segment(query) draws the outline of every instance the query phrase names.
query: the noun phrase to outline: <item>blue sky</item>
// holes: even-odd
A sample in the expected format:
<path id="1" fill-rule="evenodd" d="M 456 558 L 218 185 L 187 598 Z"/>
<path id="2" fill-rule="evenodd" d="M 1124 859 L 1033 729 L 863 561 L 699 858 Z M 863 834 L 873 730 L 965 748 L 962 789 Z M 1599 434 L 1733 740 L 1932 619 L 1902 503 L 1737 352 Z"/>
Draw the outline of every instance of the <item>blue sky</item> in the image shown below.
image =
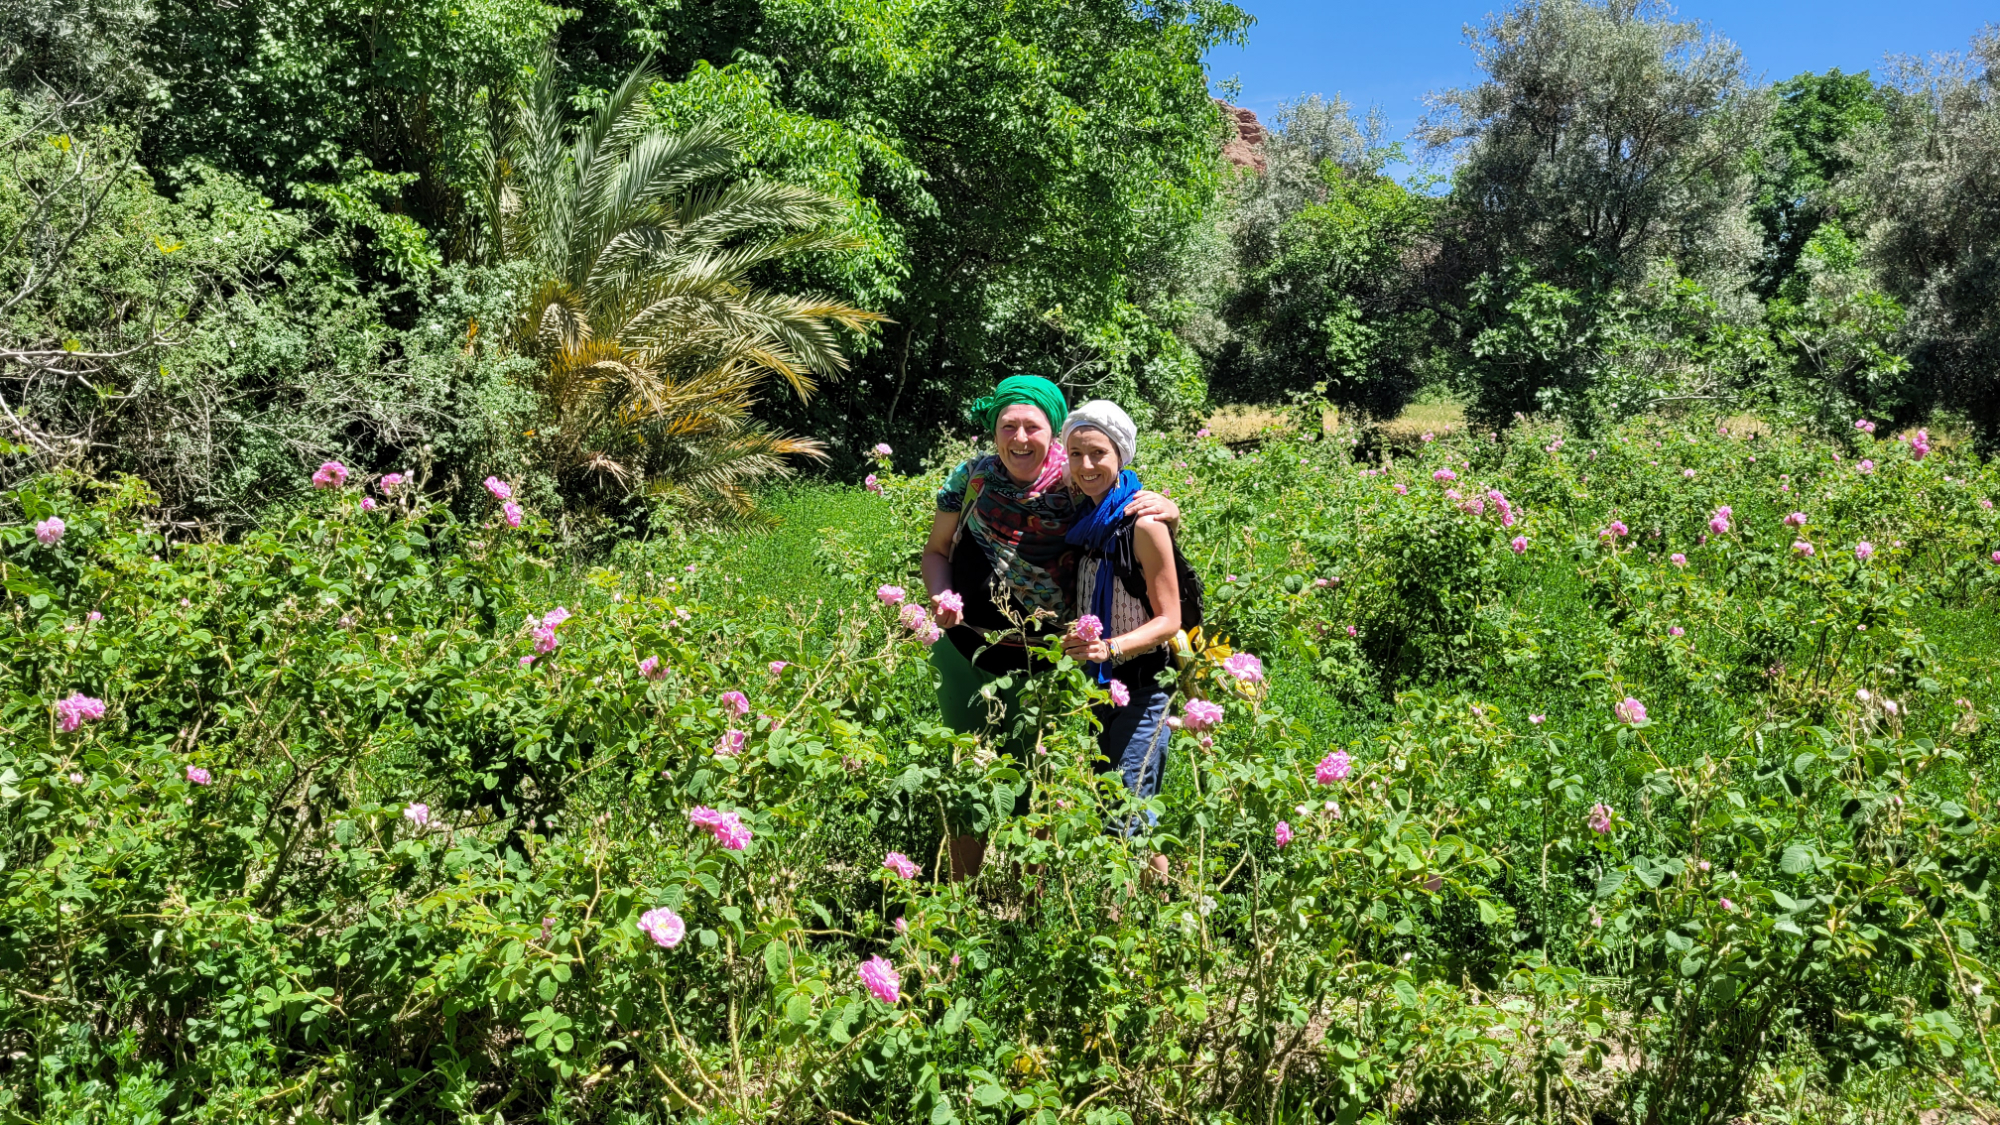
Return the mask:
<path id="1" fill-rule="evenodd" d="M 1389 121 L 1391 139 L 1401 139 L 1423 112 L 1420 100 L 1426 91 L 1468 83 L 1478 76 L 1460 30 L 1505 5 L 1487 0 L 1392 0 L 1363 3 L 1335 3 L 1311 0 L 1236 0 L 1257 18 L 1247 48 L 1224 47 L 1210 54 L 1210 73 L 1217 82 L 1238 75 L 1243 88 L 1237 103 L 1253 109 L 1267 122 L 1280 101 L 1311 93 L 1342 94 L 1360 110 L 1380 103 Z M 1884 55 L 1964 51 L 1978 28 L 2000 18 L 2000 5 L 1962 0 L 1879 0 L 1870 4 L 1843 0 L 1686 0 L 1676 6 L 1679 18 L 1701 20 L 1742 48 L 1752 74 L 1776 81 L 1806 70 L 1881 71 Z"/>

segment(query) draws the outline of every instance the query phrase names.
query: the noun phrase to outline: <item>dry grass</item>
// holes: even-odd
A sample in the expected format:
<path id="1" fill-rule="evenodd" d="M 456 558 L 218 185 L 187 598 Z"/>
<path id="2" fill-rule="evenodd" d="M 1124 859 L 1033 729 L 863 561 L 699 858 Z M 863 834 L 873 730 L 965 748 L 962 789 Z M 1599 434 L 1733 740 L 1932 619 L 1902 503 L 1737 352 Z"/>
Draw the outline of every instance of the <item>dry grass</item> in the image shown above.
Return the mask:
<path id="1" fill-rule="evenodd" d="M 1293 418 L 1280 409 L 1264 406 L 1231 405 L 1211 414 L 1204 424 L 1217 439 L 1232 444 L 1252 442 L 1269 435 L 1290 433 L 1294 428 Z M 1379 425 L 1389 442 L 1398 445 L 1415 445 L 1426 432 L 1441 436 L 1461 430 L 1465 425 L 1465 413 L 1461 404 L 1447 403 L 1412 404 L 1394 419 Z M 1321 415 L 1322 432 L 1331 433 L 1356 423 L 1357 418 L 1329 407 Z"/>
<path id="2" fill-rule="evenodd" d="M 1409 405 L 1394 419 L 1382 424 L 1381 428 L 1392 443 L 1418 439 L 1425 433 L 1433 433 L 1441 436 L 1462 429 L 1465 424 L 1465 412 L 1463 406 L 1452 402 Z"/>
<path id="3" fill-rule="evenodd" d="M 1254 440 L 1267 433 L 1289 433 L 1293 428 L 1292 421 L 1280 410 L 1268 407 L 1233 405 L 1217 410 L 1204 423 L 1214 436 L 1227 444 Z M 1338 408 L 1327 408 L 1322 415 L 1322 427 L 1327 432 L 1334 432 L 1342 424 L 1342 414 Z"/>
<path id="4" fill-rule="evenodd" d="M 1741 439 L 1768 437 L 1773 431 L 1771 426 L 1764 420 L 1754 415 L 1746 414 L 1737 414 L 1725 417 L 1721 423 L 1729 435 Z"/>

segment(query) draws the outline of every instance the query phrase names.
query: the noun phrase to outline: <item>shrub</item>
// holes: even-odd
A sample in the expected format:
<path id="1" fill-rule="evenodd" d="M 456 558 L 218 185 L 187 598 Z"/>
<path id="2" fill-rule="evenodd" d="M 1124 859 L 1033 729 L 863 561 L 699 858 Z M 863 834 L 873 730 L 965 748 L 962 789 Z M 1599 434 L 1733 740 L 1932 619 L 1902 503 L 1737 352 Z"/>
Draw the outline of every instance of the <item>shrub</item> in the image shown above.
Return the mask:
<path id="1" fill-rule="evenodd" d="M 1217 581 L 1213 629 L 1263 656 L 1266 680 L 1247 684 L 1206 659 L 1181 680 L 1173 713 L 1205 696 L 1223 721 L 1174 732 L 1158 823 L 1134 839 L 1105 831 L 1140 808 L 1092 764 L 1094 687 L 1066 665 L 1028 693 L 1041 751 L 1018 763 L 936 724 L 922 645 L 873 591 L 905 585 L 935 482 L 882 473 L 883 494 L 814 489 L 776 506 L 795 522 L 771 532 L 667 536 L 584 571 L 549 553 L 544 507 L 519 493 L 449 510 L 360 470 L 332 471 L 291 516 L 230 542 L 175 544 L 138 520 L 146 490 L 43 478 L 12 497 L 19 517 L 0 528 L 9 660 L 0 671 L 0 1067 L 6 1110 L 19 1118 L 470 1115 L 565 1120 L 1136 1120 L 1147 1116 L 1309 1120 L 1568 1119 L 1717 1122 L 1784 1104 L 1893 1096 L 1902 1109 L 1991 1092 L 1988 883 L 1994 860 L 1984 715 L 1990 587 L 1956 563 L 1998 549 L 1984 469 L 1876 440 L 1873 474 L 1830 447 L 1642 425 L 1580 450 L 1530 426 L 1499 440 L 1444 439 L 1379 470 L 1349 461 L 1344 440 L 1275 440 L 1239 456 L 1208 440 L 1147 446 L 1153 480 L 1178 472 L 1188 555 Z M 972 883 L 944 879 L 943 839 L 981 829 L 999 854 Z M 1502 492 L 1515 519 L 1467 508 L 1474 481 Z M 1146 876 L 1153 850 L 1172 858 L 1168 879 Z"/>

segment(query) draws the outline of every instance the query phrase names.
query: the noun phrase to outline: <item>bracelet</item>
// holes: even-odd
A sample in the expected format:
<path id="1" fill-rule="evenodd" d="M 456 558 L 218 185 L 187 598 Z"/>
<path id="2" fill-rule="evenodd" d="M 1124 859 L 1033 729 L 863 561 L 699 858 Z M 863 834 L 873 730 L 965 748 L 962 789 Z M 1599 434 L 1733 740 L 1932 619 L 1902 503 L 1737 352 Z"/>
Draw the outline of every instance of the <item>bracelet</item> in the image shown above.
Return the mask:
<path id="1" fill-rule="evenodd" d="M 1122 658 L 1122 651 L 1120 646 L 1115 640 L 1111 640 L 1106 642 L 1109 652 L 1110 661 L 1115 663 Z"/>

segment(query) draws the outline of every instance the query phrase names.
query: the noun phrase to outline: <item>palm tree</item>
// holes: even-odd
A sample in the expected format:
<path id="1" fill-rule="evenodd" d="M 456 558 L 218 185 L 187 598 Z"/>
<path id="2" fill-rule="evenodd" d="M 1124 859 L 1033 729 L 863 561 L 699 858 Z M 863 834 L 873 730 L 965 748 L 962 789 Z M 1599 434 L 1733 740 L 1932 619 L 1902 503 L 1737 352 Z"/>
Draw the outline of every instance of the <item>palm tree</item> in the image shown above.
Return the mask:
<path id="1" fill-rule="evenodd" d="M 755 481 L 792 472 L 787 456 L 825 457 L 820 442 L 773 431 L 748 416 L 762 385 L 774 375 L 805 400 L 819 377 L 836 377 L 846 366 L 834 326 L 857 330 L 885 318 L 825 296 L 776 293 L 749 280 L 757 268 L 801 253 L 854 248 L 855 242 L 826 228 L 839 211 L 835 202 L 804 188 L 727 176 L 738 155 L 729 133 L 709 122 L 675 133 L 650 120 L 640 100 L 654 78 L 644 63 L 585 122 L 569 127 L 551 64 L 515 106 L 513 122 L 491 153 L 482 236 L 488 260 L 524 262 L 533 281 L 508 343 L 536 361 L 540 454 L 567 497 L 584 503 L 642 491 L 690 506 L 748 512 Z"/>

